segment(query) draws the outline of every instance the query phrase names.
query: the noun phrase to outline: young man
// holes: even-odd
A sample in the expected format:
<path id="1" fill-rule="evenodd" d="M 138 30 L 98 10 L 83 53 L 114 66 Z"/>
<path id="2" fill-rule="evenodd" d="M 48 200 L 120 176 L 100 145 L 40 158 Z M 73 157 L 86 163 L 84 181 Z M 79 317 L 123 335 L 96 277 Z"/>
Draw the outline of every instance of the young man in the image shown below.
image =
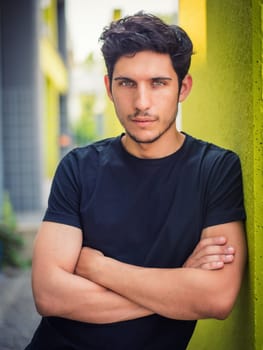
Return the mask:
<path id="1" fill-rule="evenodd" d="M 28 349 L 109 349 L 115 350 L 186 349 L 198 319 L 207 318 L 223 319 L 228 316 L 235 302 L 241 283 L 246 253 L 243 225 L 245 214 L 243 205 L 241 171 L 238 157 L 232 152 L 194 138 L 177 130 L 175 122 L 179 102 L 184 101 L 191 90 L 192 80 L 188 73 L 193 46 L 186 33 L 178 26 L 168 26 L 155 16 L 139 13 L 113 23 L 105 29 L 101 38 L 103 42 L 102 50 L 108 71 L 105 81 L 106 88 L 125 133 L 118 137 L 101 141 L 89 146 L 71 151 L 60 163 L 54 179 L 47 211 L 35 242 L 33 262 L 33 291 L 37 309 L 43 317 Z"/>

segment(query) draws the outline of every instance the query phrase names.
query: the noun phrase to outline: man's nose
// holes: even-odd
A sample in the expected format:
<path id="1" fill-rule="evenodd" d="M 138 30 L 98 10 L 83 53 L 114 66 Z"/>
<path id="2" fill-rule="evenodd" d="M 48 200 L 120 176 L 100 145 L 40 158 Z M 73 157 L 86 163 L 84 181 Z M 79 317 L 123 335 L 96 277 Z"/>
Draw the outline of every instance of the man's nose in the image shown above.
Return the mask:
<path id="1" fill-rule="evenodd" d="M 135 95 L 135 107 L 137 110 L 144 111 L 150 108 L 151 104 L 151 95 L 149 89 L 145 86 L 139 86 L 141 87 L 137 87 Z"/>

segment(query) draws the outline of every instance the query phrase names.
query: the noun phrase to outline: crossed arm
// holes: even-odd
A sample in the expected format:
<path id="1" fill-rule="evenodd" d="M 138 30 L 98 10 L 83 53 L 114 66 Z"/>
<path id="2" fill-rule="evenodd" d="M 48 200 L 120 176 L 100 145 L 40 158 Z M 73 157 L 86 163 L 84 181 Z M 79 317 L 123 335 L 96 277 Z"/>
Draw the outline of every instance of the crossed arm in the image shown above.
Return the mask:
<path id="1" fill-rule="evenodd" d="M 210 317 L 225 318 L 231 310 L 240 287 L 246 255 L 243 227 L 241 223 L 237 222 L 211 227 L 204 230 L 200 242 L 193 253 L 186 261 L 183 268 L 165 269 L 143 268 L 122 263 L 116 260 L 106 257 L 102 253 L 89 248 L 81 249 L 82 237 L 80 230 L 66 225 L 44 222 L 41 227 L 36 239 L 33 258 L 33 271 L 32 278 L 34 298 L 38 310 L 42 315 L 57 316 L 88 322 L 99 323 L 108 323 L 132 319 L 156 313 L 172 318 L 183 319 L 197 319 Z"/>

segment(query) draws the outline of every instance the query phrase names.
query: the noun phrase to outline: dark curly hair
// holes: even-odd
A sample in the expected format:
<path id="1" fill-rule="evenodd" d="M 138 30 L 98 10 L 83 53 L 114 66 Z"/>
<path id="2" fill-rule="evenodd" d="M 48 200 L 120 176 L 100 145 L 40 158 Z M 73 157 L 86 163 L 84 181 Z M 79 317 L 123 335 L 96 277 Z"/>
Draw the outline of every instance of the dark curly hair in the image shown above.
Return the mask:
<path id="1" fill-rule="evenodd" d="M 159 18 L 153 15 L 142 12 L 139 12 L 134 15 L 125 17 L 117 21 L 113 21 L 109 26 L 105 28 L 100 38 L 102 45 L 101 50 L 103 54 L 110 81 L 112 83 L 112 77 L 115 64 L 120 57 L 126 55 L 132 55 L 142 51 L 148 50 L 160 53 L 169 54 L 175 71 L 178 77 L 179 87 L 189 69 L 191 61 L 191 56 L 193 52 L 193 46 L 191 40 L 185 31 L 177 25 L 168 25 Z"/>

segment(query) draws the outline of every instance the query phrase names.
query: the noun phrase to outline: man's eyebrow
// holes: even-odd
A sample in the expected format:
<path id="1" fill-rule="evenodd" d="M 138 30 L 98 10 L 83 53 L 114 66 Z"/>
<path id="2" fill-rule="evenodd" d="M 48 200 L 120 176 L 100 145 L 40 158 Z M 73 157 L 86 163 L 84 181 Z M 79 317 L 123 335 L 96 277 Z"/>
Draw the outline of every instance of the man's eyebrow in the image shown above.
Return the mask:
<path id="1" fill-rule="evenodd" d="M 113 80 L 117 81 L 120 80 L 124 80 L 135 81 L 133 79 L 123 76 L 117 76 L 119 77 L 115 77 Z"/>
<path id="2" fill-rule="evenodd" d="M 151 80 L 172 80 L 172 78 L 164 76 L 156 76 L 158 77 L 153 77 L 149 79 Z M 134 80 L 128 77 L 122 76 L 117 76 L 119 77 L 115 77 L 113 80 L 117 81 L 120 80 L 125 80 L 134 81 Z"/>
<path id="3" fill-rule="evenodd" d="M 153 77 L 152 80 L 172 80 L 172 78 L 164 76 L 156 76 L 158 77 Z"/>

